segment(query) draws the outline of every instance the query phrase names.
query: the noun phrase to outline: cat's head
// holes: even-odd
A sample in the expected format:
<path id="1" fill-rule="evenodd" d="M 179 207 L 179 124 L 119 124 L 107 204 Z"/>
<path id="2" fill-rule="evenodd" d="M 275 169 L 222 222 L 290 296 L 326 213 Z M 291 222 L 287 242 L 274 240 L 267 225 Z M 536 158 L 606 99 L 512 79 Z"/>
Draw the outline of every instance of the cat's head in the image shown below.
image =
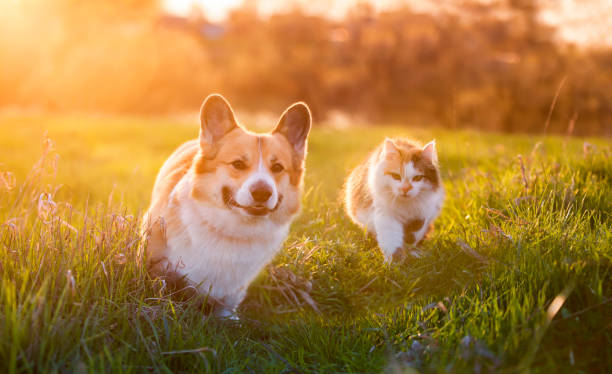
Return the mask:
<path id="1" fill-rule="evenodd" d="M 420 194 L 426 192 L 432 192 L 438 189 L 440 185 L 440 180 L 438 168 L 436 145 L 435 140 L 430 142 L 422 147 L 416 144 L 400 139 L 386 139 L 383 145 L 379 160 L 379 179 L 384 191 L 391 194 L 391 198 L 398 198 L 409 199 L 417 197 Z"/>

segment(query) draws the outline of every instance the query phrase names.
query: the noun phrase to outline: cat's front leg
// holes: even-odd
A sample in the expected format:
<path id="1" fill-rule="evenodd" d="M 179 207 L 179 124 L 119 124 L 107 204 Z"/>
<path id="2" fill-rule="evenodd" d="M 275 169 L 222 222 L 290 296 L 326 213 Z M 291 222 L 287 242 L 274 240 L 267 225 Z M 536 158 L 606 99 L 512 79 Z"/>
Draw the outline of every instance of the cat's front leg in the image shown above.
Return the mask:
<path id="1" fill-rule="evenodd" d="M 428 229 L 429 223 L 425 220 L 420 218 L 416 218 L 406 221 L 403 226 L 404 230 L 404 243 L 407 245 L 417 245 L 423 238 Z"/>
<path id="2" fill-rule="evenodd" d="M 374 222 L 377 240 L 379 246 L 382 251 L 385 258 L 385 262 L 389 263 L 392 262 L 393 254 L 399 249 L 403 247 L 404 232 L 403 225 L 396 218 L 384 213 L 376 213 Z"/>
<path id="3" fill-rule="evenodd" d="M 432 230 L 432 226 L 431 222 L 426 222 L 419 230 L 414 233 L 414 236 L 415 240 L 414 244 L 420 244 L 430 232 Z"/>

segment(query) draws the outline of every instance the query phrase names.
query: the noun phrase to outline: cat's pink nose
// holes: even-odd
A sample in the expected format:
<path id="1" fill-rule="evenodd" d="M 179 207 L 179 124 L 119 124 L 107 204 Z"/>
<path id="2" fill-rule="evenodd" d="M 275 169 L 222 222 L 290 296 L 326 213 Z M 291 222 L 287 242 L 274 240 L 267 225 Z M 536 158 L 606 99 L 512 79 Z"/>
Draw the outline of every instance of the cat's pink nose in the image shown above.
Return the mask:
<path id="1" fill-rule="evenodd" d="M 412 187 L 409 183 L 408 185 L 404 185 L 400 186 L 400 191 L 404 194 L 408 193 L 412 188 Z"/>

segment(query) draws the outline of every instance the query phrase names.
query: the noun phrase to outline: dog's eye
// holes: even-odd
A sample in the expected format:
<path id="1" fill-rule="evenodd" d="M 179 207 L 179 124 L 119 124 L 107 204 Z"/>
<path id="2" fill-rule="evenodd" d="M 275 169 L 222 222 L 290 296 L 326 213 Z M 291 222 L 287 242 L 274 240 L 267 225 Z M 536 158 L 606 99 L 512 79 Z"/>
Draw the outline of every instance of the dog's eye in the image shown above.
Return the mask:
<path id="1" fill-rule="evenodd" d="M 389 175 L 394 179 L 399 181 L 400 179 L 401 181 L 401 177 L 400 174 L 396 173 L 388 173 L 388 175 Z"/>
<path id="2" fill-rule="evenodd" d="M 423 180 L 424 176 L 422 175 L 419 175 L 415 176 L 411 179 L 414 181 L 419 181 Z"/>
<path id="3" fill-rule="evenodd" d="M 277 163 L 276 163 L 272 165 L 271 170 L 271 171 L 275 173 L 279 173 L 283 171 L 284 169 L 284 168 L 281 164 Z"/>
<path id="4" fill-rule="evenodd" d="M 231 163 L 231 164 L 235 169 L 239 170 L 243 170 L 247 168 L 247 165 L 243 162 L 245 161 L 240 160 L 236 160 Z"/>

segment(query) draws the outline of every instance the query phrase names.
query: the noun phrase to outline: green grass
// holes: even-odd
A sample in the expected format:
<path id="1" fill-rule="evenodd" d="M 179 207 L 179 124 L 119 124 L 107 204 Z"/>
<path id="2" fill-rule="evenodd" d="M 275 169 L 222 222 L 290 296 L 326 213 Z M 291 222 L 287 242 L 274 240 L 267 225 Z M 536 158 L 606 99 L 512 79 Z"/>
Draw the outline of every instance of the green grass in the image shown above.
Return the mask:
<path id="1" fill-rule="evenodd" d="M 241 309 L 241 323 L 222 322 L 206 316 L 195 304 L 171 298 L 161 284 L 147 276 L 139 256 L 138 219 L 147 205 L 156 170 L 178 144 L 197 135 L 197 125 L 156 119 L 40 116 L 0 117 L 0 169 L 6 179 L 16 178 L 11 190 L 0 184 L 0 372 L 63 373 L 106 372 L 222 372 L 226 373 L 411 372 L 606 372 L 612 368 L 612 166 L 609 140 L 488 134 L 468 131 L 427 130 L 397 126 L 361 127 L 348 130 L 314 129 L 310 141 L 303 209 L 282 251 L 253 284 Z M 437 138 L 447 199 L 433 235 L 414 256 L 397 265 L 385 266 L 376 245 L 345 217 L 337 196 L 345 174 L 387 135 L 408 135 L 424 141 Z M 46 131 L 55 145 L 43 152 L 41 142 Z M 585 140 L 594 146 L 584 152 Z M 43 153 L 43 161 L 32 168 Z"/>

